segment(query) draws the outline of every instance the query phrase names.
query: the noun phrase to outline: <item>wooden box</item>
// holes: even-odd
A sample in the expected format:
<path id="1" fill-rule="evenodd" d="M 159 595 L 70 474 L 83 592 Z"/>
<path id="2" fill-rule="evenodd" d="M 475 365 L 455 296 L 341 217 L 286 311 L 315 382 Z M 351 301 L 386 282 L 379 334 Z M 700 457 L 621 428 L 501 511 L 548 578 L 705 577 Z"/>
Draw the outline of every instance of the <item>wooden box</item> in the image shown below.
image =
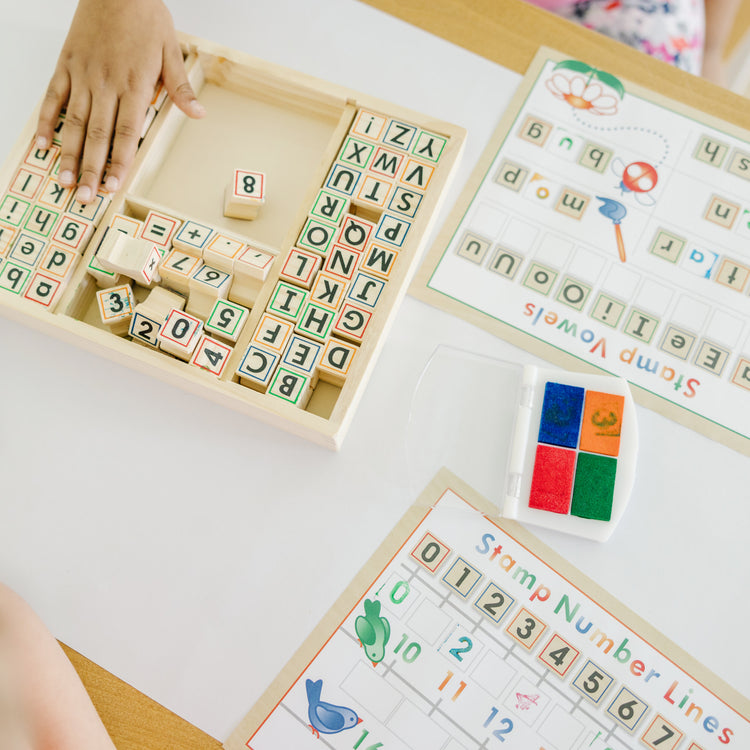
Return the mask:
<path id="1" fill-rule="evenodd" d="M 202 120 L 188 120 L 170 101 L 156 104 L 127 182 L 115 196 L 103 195 L 99 214 L 71 203 L 57 207 L 43 188 L 55 175 L 55 155 L 34 154 L 35 112 L 0 173 L 0 311 L 7 316 L 331 448 L 339 448 L 399 304 L 419 260 L 421 250 L 463 146 L 465 134 L 461 128 L 183 34 L 181 40 L 191 83 L 209 114 Z M 155 316 L 149 325 L 163 327 L 167 310 L 175 300 L 203 325 L 213 351 L 179 358 L 150 345 L 127 314 L 119 328 L 104 323 L 103 307 Z M 155 241 L 160 253 L 160 281 L 149 285 L 103 269 L 97 256 L 107 232 L 150 219 L 150 226 L 132 229 Z M 265 202 L 253 220 L 226 217 L 224 199 L 235 169 L 263 174 Z M 187 229 L 176 251 L 190 256 L 188 262 L 172 255 L 173 228 Z M 207 327 L 214 297 L 228 300 Z M 204 270 L 202 279 L 179 275 L 192 264 Z M 131 298 L 101 290 L 130 285 Z M 231 322 L 231 337 L 214 336 L 221 323 Z M 327 345 L 329 349 L 327 366 L 319 366 Z M 274 369 L 254 380 L 265 364 Z"/>

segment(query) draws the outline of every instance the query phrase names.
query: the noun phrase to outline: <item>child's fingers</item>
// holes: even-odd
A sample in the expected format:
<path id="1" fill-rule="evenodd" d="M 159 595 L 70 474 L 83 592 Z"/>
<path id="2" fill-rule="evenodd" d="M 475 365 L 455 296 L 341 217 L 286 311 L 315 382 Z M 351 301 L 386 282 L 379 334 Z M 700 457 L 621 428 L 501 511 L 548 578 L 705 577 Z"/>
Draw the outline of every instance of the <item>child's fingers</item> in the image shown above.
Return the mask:
<path id="1" fill-rule="evenodd" d="M 148 102 L 146 98 L 134 93 L 122 97 L 119 104 L 112 146 L 110 167 L 108 168 L 105 186 L 108 191 L 115 192 L 121 187 L 126 178 L 136 153 L 145 118 L 145 113 Z"/>
<path id="2" fill-rule="evenodd" d="M 58 117 L 68 98 L 70 90 L 70 79 L 67 73 L 57 70 L 51 79 L 41 105 L 36 131 L 37 143 L 40 148 L 47 148 L 52 142 Z"/>
<path id="3" fill-rule="evenodd" d="M 206 114 L 205 109 L 199 102 L 187 78 L 182 55 L 179 45 L 176 40 L 164 47 L 162 77 L 170 97 L 179 109 L 189 116 L 195 118 L 201 118 Z"/>
<path id="4" fill-rule="evenodd" d="M 84 143 L 91 106 L 91 96 L 88 88 L 71 91 L 66 112 L 65 120 L 62 131 L 61 161 L 58 180 L 63 187 L 72 187 L 77 183 L 78 167 Z"/>
<path id="5" fill-rule="evenodd" d="M 93 96 L 91 111 L 86 127 L 85 139 L 83 147 L 83 157 L 81 161 L 79 185 L 76 196 L 77 200 L 84 204 L 93 200 L 100 186 L 102 176 L 109 152 L 117 111 L 117 100 L 114 95 L 103 92 L 98 92 Z"/>

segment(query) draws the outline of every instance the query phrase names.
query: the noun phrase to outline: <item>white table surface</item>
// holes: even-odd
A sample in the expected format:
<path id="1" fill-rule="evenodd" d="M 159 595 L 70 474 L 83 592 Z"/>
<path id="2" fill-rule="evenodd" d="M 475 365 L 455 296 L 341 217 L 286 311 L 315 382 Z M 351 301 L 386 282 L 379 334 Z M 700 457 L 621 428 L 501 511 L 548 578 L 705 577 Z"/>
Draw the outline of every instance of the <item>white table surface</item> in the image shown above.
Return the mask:
<path id="1" fill-rule="evenodd" d="M 0 318 L 0 576 L 30 601 L 57 637 L 215 737 L 224 740 L 416 497 L 404 452 L 404 434 L 412 392 L 431 351 L 441 342 L 523 364 L 538 361 L 527 353 L 409 297 L 404 302 L 342 450 L 335 454 L 6 320 Z M 538 536 L 743 694 L 750 695 L 750 674 L 740 640 L 727 635 L 736 627 L 743 633 L 750 614 L 747 532 L 750 527 L 750 460 L 647 409 L 638 408 L 641 448 L 633 501 L 614 537 L 603 545 L 540 530 Z M 519 76 L 352 0 L 274 0 L 273 4 L 246 0 L 176 0 L 171 5 L 177 28 L 459 124 L 470 131 L 464 160 L 448 201 L 452 203 L 489 137 Z M 74 9 L 72 0 L 40 0 L 5 5 L 2 22 L 0 140 L 8 151 L 47 85 Z M 188 475 L 170 474 L 170 463 L 189 452 L 195 469 Z"/>

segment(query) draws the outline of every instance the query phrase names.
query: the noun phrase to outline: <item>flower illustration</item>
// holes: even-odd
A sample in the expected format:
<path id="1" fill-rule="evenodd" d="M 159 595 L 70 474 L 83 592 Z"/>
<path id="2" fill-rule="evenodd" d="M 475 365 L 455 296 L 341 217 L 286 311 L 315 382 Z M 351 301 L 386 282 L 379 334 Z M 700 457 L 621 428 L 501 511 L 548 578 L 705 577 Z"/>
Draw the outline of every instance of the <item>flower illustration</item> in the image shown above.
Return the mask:
<path id="1" fill-rule="evenodd" d="M 566 102 L 576 109 L 583 110 L 595 115 L 613 115 L 617 113 L 618 99 L 610 93 L 599 83 L 595 81 L 587 80 L 583 75 L 573 75 L 569 77 L 561 72 L 555 72 L 546 83 L 548 90 L 557 98 Z"/>

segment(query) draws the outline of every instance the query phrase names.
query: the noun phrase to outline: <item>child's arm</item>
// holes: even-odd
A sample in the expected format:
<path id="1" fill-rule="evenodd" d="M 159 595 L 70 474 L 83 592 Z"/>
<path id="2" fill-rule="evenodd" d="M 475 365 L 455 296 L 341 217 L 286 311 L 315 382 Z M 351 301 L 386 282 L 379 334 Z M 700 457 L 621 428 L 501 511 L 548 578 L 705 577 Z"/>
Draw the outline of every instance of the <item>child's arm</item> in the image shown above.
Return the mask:
<path id="1" fill-rule="evenodd" d="M 724 50 L 730 34 L 734 20 L 740 5 L 740 0 L 705 0 L 705 39 L 702 75 L 709 80 L 722 86 L 726 85 L 724 64 L 723 60 Z"/>
<path id="2" fill-rule="evenodd" d="M 80 176 L 77 198 L 85 203 L 93 199 L 100 184 L 111 143 L 111 165 L 106 176 L 106 188 L 113 192 L 122 185 L 135 155 L 147 108 L 160 76 L 176 106 L 192 117 L 202 117 L 204 113 L 187 79 L 171 16 L 162 0 L 80 0 L 77 9 L 43 102 L 37 128 L 37 145 L 43 149 L 50 143 L 60 110 L 66 106 L 66 115 L 62 135 L 60 181 L 63 186 L 74 186 Z"/>
<path id="3" fill-rule="evenodd" d="M 0 747 L 16 750 L 114 750 L 114 746 L 72 665 L 56 641 L 27 604 L 9 589 L 0 584 Z M 13 738 L 12 743 L 3 744 L 6 735 Z"/>

